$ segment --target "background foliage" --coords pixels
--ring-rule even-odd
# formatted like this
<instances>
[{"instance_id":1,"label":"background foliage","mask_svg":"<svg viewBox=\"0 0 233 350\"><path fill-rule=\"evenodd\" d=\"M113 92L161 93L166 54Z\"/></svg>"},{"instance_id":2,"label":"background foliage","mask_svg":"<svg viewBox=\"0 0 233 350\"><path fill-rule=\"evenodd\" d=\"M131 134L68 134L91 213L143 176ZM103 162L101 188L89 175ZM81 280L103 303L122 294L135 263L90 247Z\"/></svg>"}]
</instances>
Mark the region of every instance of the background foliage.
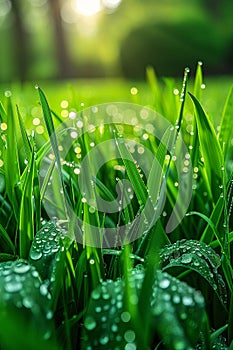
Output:
<instances>
[{"instance_id":1,"label":"background foliage","mask_svg":"<svg viewBox=\"0 0 233 350\"><path fill-rule=\"evenodd\" d=\"M181 75L184 66L189 65L193 67L197 60L205 60L207 73L232 73L232 57L233 29L232 25L233 7L231 0L218 1L197 0L156 1L122 0L118 7L110 11L107 7L93 16L84 16L77 12L77 5L80 0L0 0L0 66L5 68L0 71L0 82L12 81L16 79L25 80L52 78L120 76L124 75L136 78L141 78L145 70L145 65L153 64L160 75ZM173 64L169 63L172 56Z\"/></svg>"}]
</instances>

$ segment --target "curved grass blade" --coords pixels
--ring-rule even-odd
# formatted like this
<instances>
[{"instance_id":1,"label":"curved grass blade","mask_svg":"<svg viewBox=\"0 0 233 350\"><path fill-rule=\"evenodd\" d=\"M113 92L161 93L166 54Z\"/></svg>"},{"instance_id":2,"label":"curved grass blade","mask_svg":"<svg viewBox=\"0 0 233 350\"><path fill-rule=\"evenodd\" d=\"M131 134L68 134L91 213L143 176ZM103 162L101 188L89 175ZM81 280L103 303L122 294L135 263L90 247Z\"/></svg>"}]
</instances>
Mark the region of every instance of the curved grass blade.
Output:
<instances>
[{"instance_id":1,"label":"curved grass blade","mask_svg":"<svg viewBox=\"0 0 233 350\"><path fill-rule=\"evenodd\" d=\"M203 79L202 66L203 64L200 60L197 64L196 75L195 73L194 88L194 96L195 96L197 100L201 101L201 98L203 90L202 87L203 83Z\"/></svg>"},{"instance_id":2,"label":"curved grass blade","mask_svg":"<svg viewBox=\"0 0 233 350\"><path fill-rule=\"evenodd\" d=\"M17 127L14 116L12 105L10 100L8 100L7 117L7 122L6 141L7 143L6 148L3 149L3 155L6 183L6 191L13 209L16 222L19 218L19 206L17 194L14 187L19 183L20 179L20 171L18 155L18 150L16 134Z\"/></svg>"},{"instance_id":3,"label":"curved grass blade","mask_svg":"<svg viewBox=\"0 0 233 350\"><path fill-rule=\"evenodd\" d=\"M31 243L34 237L34 203L33 196L34 174L34 152L31 152L31 155L29 163L25 171L26 171L24 179L24 182L22 186L22 195L20 205L19 228L19 250L21 258L27 258L30 249Z\"/></svg>"},{"instance_id":4,"label":"curved grass blade","mask_svg":"<svg viewBox=\"0 0 233 350\"><path fill-rule=\"evenodd\" d=\"M224 143L223 151L223 155L225 160L229 157L230 152L229 154L230 147L232 151L232 148L231 141L233 137L232 121L233 107L233 84L230 90L226 101L221 119L220 128L218 136L219 143L223 146Z\"/></svg>"},{"instance_id":5,"label":"curved grass blade","mask_svg":"<svg viewBox=\"0 0 233 350\"><path fill-rule=\"evenodd\" d=\"M128 176L134 188L135 193L137 197L138 201L140 205L145 205L147 200L148 195L147 194L147 189L145 183L144 183L142 178L140 175L139 169L135 163L135 161L125 144L123 138L121 141L120 136L116 141L117 146L119 150L122 160L123 161L127 171Z\"/></svg>"},{"instance_id":6,"label":"curved grass blade","mask_svg":"<svg viewBox=\"0 0 233 350\"><path fill-rule=\"evenodd\" d=\"M196 118L193 118L192 125L192 129L194 137L191 138L191 149L190 151L191 155L192 163L194 167L198 167L199 148L199 140L197 136L196 138L197 132L197 125ZM202 62L198 62L195 78L194 85L194 95L200 102L202 94L202 90L201 87L203 82L202 67Z\"/></svg>"},{"instance_id":7,"label":"curved grass blade","mask_svg":"<svg viewBox=\"0 0 233 350\"><path fill-rule=\"evenodd\" d=\"M222 216L223 211L224 207L224 197L220 196L211 214L210 218L205 217L207 216L201 217L207 221L207 225L200 239L200 241L204 242L208 244L213 240L214 235L216 236L217 234L217 239L220 246L222 243L221 241L219 242L219 235L216 228L217 228L219 223ZM191 215L191 213L187 213L190 215Z\"/></svg>"},{"instance_id":8,"label":"curved grass blade","mask_svg":"<svg viewBox=\"0 0 233 350\"><path fill-rule=\"evenodd\" d=\"M13 252L11 253L15 254L15 247L10 238L8 234L2 225L0 223L0 233L1 247L4 251L9 252Z\"/></svg>"},{"instance_id":9,"label":"curved grass blade","mask_svg":"<svg viewBox=\"0 0 233 350\"><path fill-rule=\"evenodd\" d=\"M208 188L209 195L213 200L216 204L220 194L219 186L223 184L223 175L224 163L223 154L220 146L213 126L198 100L190 92L189 94L194 104L196 111L195 115L197 122L198 136L200 144L202 156L204 157L205 166L205 170L207 175L206 180Z\"/></svg>"},{"instance_id":10,"label":"curved grass blade","mask_svg":"<svg viewBox=\"0 0 233 350\"><path fill-rule=\"evenodd\" d=\"M0 120L1 124L2 122L7 120L7 115L4 107L3 106L2 102L0 100Z\"/></svg>"},{"instance_id":11,"label":"curved grass blade","mask_svg":"<svg viewBox=\"0 0 233 350\"><path fill-rule=\"evenodd\" d=\"M218 254L216 254L214 250L206 244L202 242L191 240L182 240L170 245L163 248L160 254L161 262L163 266L163 270L167 270L174 267L181 267L193 270L199 274L205 279L207 280L210 285L216 293L219 299L225 307L227 299L225 284L221 276L217 271L221 264L221 260Z\"/></svg>"},{"instance_id":12,"label":"curved grass blade","mask_svg":"<svg viewBox=\"0 0 233 350\"><path fill-rule=\"evenodd\" d=\"M25 152L27 160L29 160L32 152L32 148L23 122L18 106L16 106L17 110L18 120L20 127L21 133L23 144L23 145Z\"/></svg>"},{"instance_id":13,"label":"curved grass blade","mask_svg":"<svg viewBox=\"0 0 233 350\"><path fill-rule=\"evenodd\" d=\"M66 190L63 179L62 174L62 170L59 152L56 134L52 117L51 111L48 104L47 100L43 92L40 88L41 87L37 87L38 89L40 99L42 107L45 122L46 126L50 139L50 140L55 157L56 161L56 167L58 172L59 178L58 176L58 181L60 180L61 185L63 192L64 193L58 197L62 199L64 205L63 206L66 212L66 201L65 196ZM64 214L67 216L67 213Z\"/></svg>"}]
</instances>

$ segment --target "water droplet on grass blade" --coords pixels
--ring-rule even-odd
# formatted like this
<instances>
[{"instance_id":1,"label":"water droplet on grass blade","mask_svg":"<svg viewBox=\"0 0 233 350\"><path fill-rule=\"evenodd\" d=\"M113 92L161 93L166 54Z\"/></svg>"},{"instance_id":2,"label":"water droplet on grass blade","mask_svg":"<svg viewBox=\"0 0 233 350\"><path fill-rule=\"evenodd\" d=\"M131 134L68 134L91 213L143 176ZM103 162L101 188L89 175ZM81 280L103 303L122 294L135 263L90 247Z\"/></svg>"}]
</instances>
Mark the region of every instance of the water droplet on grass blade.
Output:
<instances>
[{"instance_id":1,"label":"water droplet on grass blade","mask_svg":"<svg viewBox=\"0 0 233 350\"><path fill-rule=\"evenodd\" d=\"M134 331L132 330L127 330L124 334L124 338L128 343L132 343L135 339L136 336Z\"/></svg>"},{"instance_id":2,"label":"water droplet on grass blade","mask_svg":"<svg viewBox=\"0 0 233 350\"><path fill-rule=\"evenodd\" d=\"M30 258L33 260L39 260L42 256L42 252L36 250L32 250L30 253Z\"/></svg>"},{"instance_id":3,"label":"water droplet on grass blade","mask_svg":"<svg viewBox=\"0 0 233 350\"><path fill-rule=\"evenodd\" d=\"M33 307L34 301L32 297L28 296L24 298L22 303L24 307L29 309Z\"/></svg>"},{"instance_id":4,"label":"water droplet on grass blade","mask_svg":"<svg viewBox=\"0 0 233 350\"><path fill-rule=\"evenodd\" d=\"M95 318L93 318L89 316L89 317L86 318L84 322L84 325L86 329L91 330L95 329L96 325L96 321L93 319Z\"/></svg>"},{"instance_id":5,"label":"water droplet on grass blade","mask_svg":"<svg viewBox=\"0 0 233 350\"><path fill-rule=\"evenodd\" d=\"M5 94L5 97L9 97L8 98L12 96L12 92L10 90L6 90L4 94Z\"/></svg>"},{"instance_id":6,"label":"water droplet on grass blade","mask_svg":"<svg viewBox=\"0 0 233 350\"><path fill-rule=\"evenodd\" d=\"M22 287L22 283L15 280L14 280L10 282L5 285L5 290L10 293L20 292L18 291L20 291Z\"/></svg>"},{"instance_id":7,"label":"water droplet on grass blade","mask_svg":"<svg viewBox=\"0 0 233 350\"><path fill-rule=\"evenodd\" d=\"M165 279L159 282L159 284L160 288L165 289L169 287L170 283L171 282L167 279Z\"/></svg>"},{"instance_id":8,"label":"water droplet on grass blade","mask_svg":"<svg viewBox=\"0 0 233 350\"><path fill-rule=\"evenodd\" d=\"M189 264L192 260L192 255L190 254L183 254L181 258L181 262L185 264Z\"/></svg>"},{"instance_id":9,"label":"water droplet on grass blade","mask_svg":"<svg viewBox=\"0 0 233 350\"><path fill-rule=\"evenodd\" d=\"M122 313L121 316L121 320L126 323L130 321L131 317L130 313L126 311Z\"/></svg>"},{"instance_id":10,"label":"water droplet on grass blade","mask_svg":"<svg viewBox=\"0 0 233 350\"><path fill-rule=\"evenodd\" d=\"M109 337L107 335L103 335L105 336L100 337L99 341L101 345L105 345L108 344L109 340Z\"/></svg>"},{"instance_id":11,"label":"water droplet on grass blade","mask_svg":"<svg viewBox=\"0 0 233 350\"><path fill-rule=\"evenodd\" d=\"M31 267L29 266L31 265L23 264L18 264L20 265L16 265L14 268L14 271L19 274L24 274L29 271Z\"/></svg>"}]
</instances>

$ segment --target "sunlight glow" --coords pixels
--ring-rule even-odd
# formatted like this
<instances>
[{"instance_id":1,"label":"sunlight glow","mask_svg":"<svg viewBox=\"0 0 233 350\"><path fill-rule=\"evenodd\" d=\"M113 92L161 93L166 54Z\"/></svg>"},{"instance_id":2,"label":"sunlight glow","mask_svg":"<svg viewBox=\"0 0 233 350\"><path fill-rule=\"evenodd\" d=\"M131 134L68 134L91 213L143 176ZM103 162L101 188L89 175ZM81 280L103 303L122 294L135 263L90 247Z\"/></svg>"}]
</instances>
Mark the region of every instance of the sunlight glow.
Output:
<instances>
[{"instance_id":1,"label":"sunlight glow","mask_svg":"<svg viewBox=\"0 0 233 350\"><path fill-rule=\"evenodd\" d=\"M97 13L101 10L101 1L99 0L76 0L76 4L77 12L82 15L87 16L91 16Z\"/></svg>"},{"instance_id":2,"label":"sunlight glow","mask_svg":"<svg viewBox=\"0 0 233 350\"><path fill-rule=\"evenodd\" d=\"M110 9L114 9L118 7L120 5L121 1L122 0L103 0L103 2L104 6Z\"/></svg>"}]
</instances>

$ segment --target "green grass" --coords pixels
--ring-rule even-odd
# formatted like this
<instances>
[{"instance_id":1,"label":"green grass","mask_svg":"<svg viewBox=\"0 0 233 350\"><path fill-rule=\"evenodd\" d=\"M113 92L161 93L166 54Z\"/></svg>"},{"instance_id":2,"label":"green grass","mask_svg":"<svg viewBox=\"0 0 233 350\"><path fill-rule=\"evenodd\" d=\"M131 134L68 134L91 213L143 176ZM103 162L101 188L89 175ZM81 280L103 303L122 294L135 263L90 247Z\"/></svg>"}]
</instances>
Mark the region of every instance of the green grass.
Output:
<instances>
[{"instance_id":1,"label":"green grass","mask_svg":"<svg viewBox=\"0 0 233 350\"><path fill-rule=\"evenodd\" d=\"M194 81L188 82L188 71L182 83L167 78L164 83L158 82L153 69L147 69L147 84L114 82L115 91L110 83L95 82L91 89L87 82L72 83L69 88L47 86L45 92L40 87L36 91L30 86L12 88L13 96L3 96L0 111L1 134L0 141L0 302L1 323L0 342L4 349L24 348L65 349L175 349L232 349L233 334L232 201L233 178L232 165L233 132L231 125L233 97L232 90L223 97L230 84L211 83L203 90L202 68L199 64ZM125 105L102 104L121 100ZM86 107L98 105L98 109L83 109L82 102ZM219 105L209 109L211 99ZM122 123L116 122L120 112L123 116ZM30 334L22 337L25 328L30 329ZM107 124L104 114L107 108L109 112ZM155 110L165 118L158 117Z\"/></svg>"}]
</instances>

